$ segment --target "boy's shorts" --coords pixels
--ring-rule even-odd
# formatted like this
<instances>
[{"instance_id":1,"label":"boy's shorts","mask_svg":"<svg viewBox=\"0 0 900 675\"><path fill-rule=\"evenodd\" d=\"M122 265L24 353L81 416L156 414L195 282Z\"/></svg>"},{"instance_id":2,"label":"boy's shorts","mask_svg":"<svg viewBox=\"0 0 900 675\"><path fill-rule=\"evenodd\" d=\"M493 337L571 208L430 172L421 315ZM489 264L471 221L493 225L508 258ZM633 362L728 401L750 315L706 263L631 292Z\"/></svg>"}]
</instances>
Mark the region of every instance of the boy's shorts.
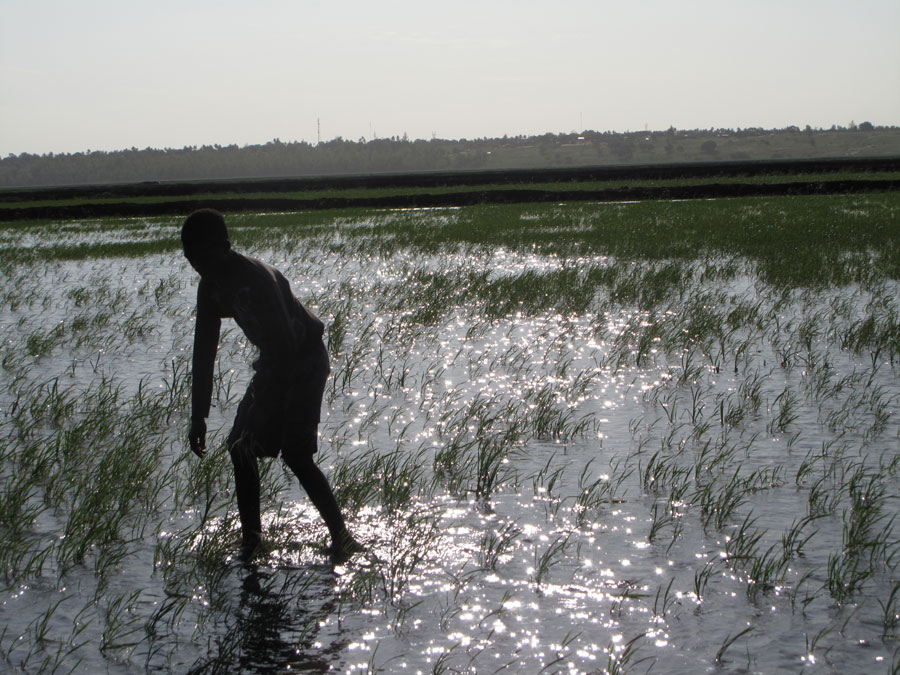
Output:
<instances>
[{"instance_id":1,"label":"boy's shorts","mask_svg":"<svg viewBox=\"0 0 900 675\"><path fill-rule=\"evenodd\" d=\"M240 404L228 440L230 449L239 443L243 450L249 450L257 457L276 457L281 453L312 456L317 450L317 430L326 381L330 370L325 345L321 343L294 368L286 369L283 364L259 360L252 365L256 371Z\"/></svg>"}]
</instances>

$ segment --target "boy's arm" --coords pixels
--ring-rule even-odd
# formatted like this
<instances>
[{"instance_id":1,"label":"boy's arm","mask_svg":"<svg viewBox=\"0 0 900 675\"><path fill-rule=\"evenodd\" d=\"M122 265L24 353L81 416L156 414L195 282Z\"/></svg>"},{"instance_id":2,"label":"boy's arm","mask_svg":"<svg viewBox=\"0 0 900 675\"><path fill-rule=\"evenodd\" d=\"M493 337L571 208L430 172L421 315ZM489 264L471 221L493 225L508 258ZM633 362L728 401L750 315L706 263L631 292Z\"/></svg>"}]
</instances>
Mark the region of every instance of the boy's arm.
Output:
<instances>
[{"instance_id":1,"label":"boy's arm","mask_svg":"<svg viewBox=\"0 0 900 675\"><path fill-rule=\"evenodd\" d=\"M198 290L197 312L193 353L192 376L192 399L191 428L189 434L189 440L192 451L199 456L203 456L206 445L205 441L206 429L205 418L209 415L213 384L213 374L221 324L221 320L216 312L211 300L207 297L201 284Z\"/></svg>"}]
</instances>

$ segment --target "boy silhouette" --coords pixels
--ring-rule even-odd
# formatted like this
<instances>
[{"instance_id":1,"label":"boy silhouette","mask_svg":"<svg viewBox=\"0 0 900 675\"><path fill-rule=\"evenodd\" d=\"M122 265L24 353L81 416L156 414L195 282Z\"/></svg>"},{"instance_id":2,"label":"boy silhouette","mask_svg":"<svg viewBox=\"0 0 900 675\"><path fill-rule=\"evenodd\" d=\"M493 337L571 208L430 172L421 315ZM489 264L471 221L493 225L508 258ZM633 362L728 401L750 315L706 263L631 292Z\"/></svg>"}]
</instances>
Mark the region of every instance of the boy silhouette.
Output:
<instances>
[{"instance_id":1,"label":"boy silhouette","mask_svg":"<svg viewBox=\"0 0 900 675\"><path fill-rule=\"evenodd\" d=\"M213 209L201 209L189 215L180 231L184 253L191 266L200 274L193 353L191 425L189 435L190 449L201 459L206 451L206 422L211 402L214 366L222 318L233 318L260 353L253 365L254 375L240 404L227 442L233 465L242 536L241 557L250 560L261 543L259 457L281 457L298 479L330 531L332 558L341 562L362 549L349 532L328 481L312 459L317 449L317 429L326 379L330 370L323 338L324 324L295 298L285 277L273 267L231 249L224 217Z\"/></svg>"}]
</instances>

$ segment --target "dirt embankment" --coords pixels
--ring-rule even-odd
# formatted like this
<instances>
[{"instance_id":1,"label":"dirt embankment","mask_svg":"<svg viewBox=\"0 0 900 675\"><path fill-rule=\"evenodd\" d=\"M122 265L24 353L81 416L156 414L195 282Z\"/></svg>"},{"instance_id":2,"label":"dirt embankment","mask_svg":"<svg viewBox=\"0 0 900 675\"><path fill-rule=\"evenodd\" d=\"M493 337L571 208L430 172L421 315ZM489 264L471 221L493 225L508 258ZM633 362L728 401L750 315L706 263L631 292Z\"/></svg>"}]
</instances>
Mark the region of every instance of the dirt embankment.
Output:
<instances>
[{"instance_id":1,"label":"dirt embankment","mask_svg":"<svg viewBox=\"0 0 900 675\"><path fill-rule=\"evenodd\" d=\"M0 220L47 219L74 219L87 217L181 215L201 207L216 208L224 212L259 211L293 211L348 208L414 208L537 202L595 202L719 198L754 196L838 194L900 190L900 179L870 179L836 180L804 179L804 174L850 173L900 171L900 158L743 162L625 167L595 167L563 169L345 176L266 180L164 183L68 187L0 192ZM567 190L567 182L672 180L713 179L702 185L629 186L592 190ZM335 195L317 198L241 197L241 193L295 193L333 190ZM381 196L340 196L340 190L391 189L417 189L417 193ZM16 207L18 201L80 200L81 204ZM481 189L490 186L541 184L558 183L560 189L518 187ZM189 199L191 194L224 195L200 200ZM151 197L174 199L150 202L130 201ZM766 182L764 176L780 177L780 181ZM427 188L441 188L442 192L428 193ZM753 182L738 182L741 177L753 178ZM784 181L784 177L796 176L796 180ZM97 203L94 199L115 200Z\"/></svg>"}]
</instances>

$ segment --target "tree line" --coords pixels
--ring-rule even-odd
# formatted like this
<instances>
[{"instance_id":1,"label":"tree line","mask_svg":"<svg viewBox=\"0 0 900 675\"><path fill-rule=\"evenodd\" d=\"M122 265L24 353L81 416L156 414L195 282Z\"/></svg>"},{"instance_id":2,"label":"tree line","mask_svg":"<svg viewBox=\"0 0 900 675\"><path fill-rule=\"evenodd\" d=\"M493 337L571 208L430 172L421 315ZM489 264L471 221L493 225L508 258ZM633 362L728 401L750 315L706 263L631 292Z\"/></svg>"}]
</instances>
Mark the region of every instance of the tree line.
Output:
<instances>
[{"instance_id":1,"label":"tree line","mask_svg":"<svg viewBox=\"0 0 900 675\"><path fill-rule=\"evenodd\" d=\"M499 169L703 160L725 148L723 139L734 146L725 159L746 159L741 143L765 137L809 139L814 147L816 137L839 134L851 139L883 133L891 142L878 141L888 152L900 135L898 127L876 127L866 122L846 128L833 126L830 130L790 127L776 130L752 129L667 130L619 133L588 131L578 133L453 140L410 140L405 137L352 141L339 138L316 144L273 140L265 144L241 146L233 145L190 146L178 149L133 148L115 151L93 151L40 155L24 153L0 159L0 187L16 187L274 177L295 177L346 174L405 173L423 171L453 171L492 168ZM816 156L808 148L803 156Z\"/></svg>"}]
</instances>

